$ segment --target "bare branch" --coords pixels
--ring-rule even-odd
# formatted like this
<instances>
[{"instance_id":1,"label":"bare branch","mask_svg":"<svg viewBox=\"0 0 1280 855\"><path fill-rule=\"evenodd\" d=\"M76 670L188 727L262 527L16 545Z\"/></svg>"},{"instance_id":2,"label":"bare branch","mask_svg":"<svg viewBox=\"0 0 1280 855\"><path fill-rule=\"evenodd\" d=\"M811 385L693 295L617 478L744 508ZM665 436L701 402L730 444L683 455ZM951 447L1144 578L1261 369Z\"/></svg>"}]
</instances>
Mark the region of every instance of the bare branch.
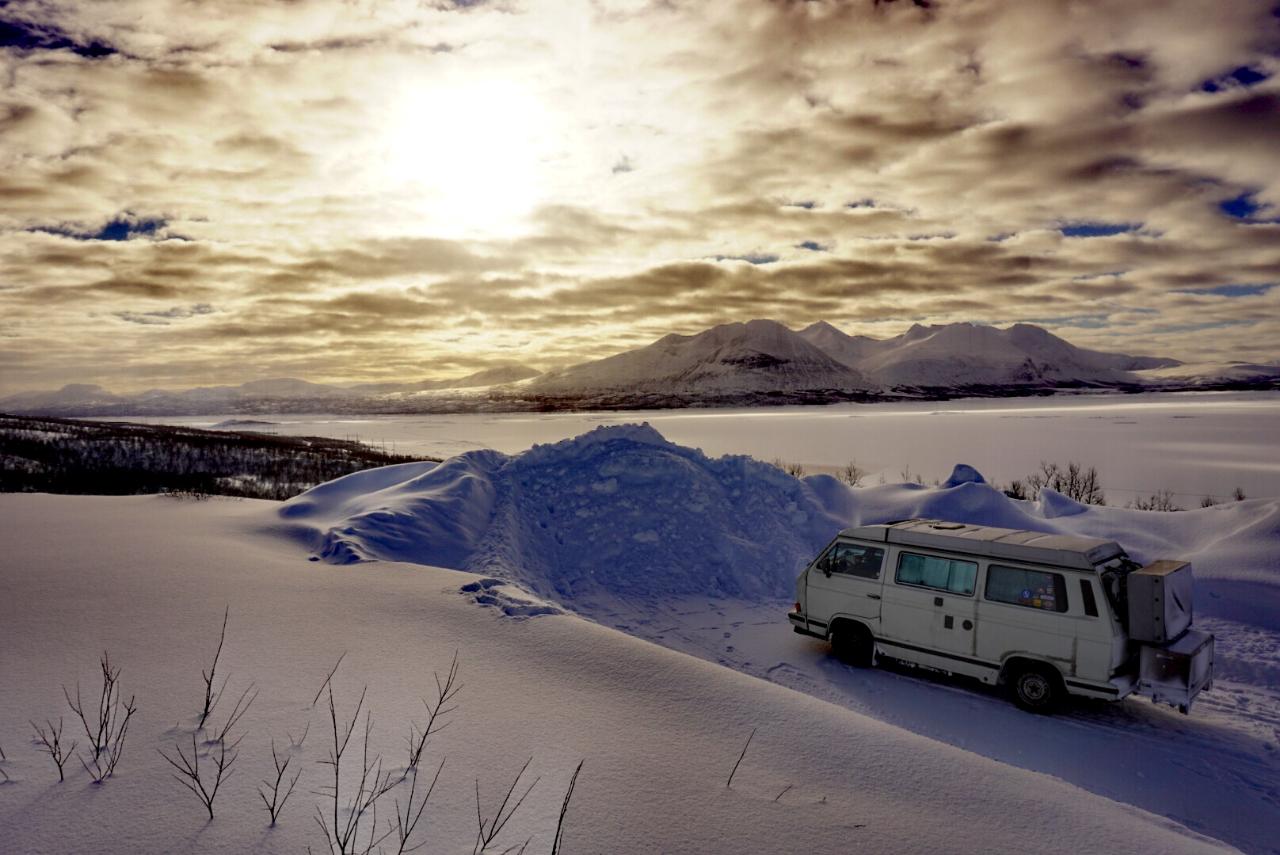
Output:
<instances>
[{"instance_id":1,"label":"bare branch","mask_svg":"<svg viewBox=\"0 0 1280 855\"><path fill-rule=\"evenodd\" d=\"M219 699L226 684L225 680L219 689L215 690L214 685L217 665L224 645L229 614L229 606L226 606L219 642L211 665L207 673L202 671L202 678L206 686L202 713L199 720L198 727L204 727Z\"/></svg>"},{"instance_id":2,"label":"bare branch","mask_svg":"<svg viewBox=\"0 0 1280 855\"><path fill-rule=\"evenodd\" d=\"M534 780L514 804L508 809L511 798L533 758L529 758L523 765L513 780L491 820L487 820L483 817L480 804L480 792L478 778L476 782L476 799L478 832L472 855L480 855L500 833L539 781L540 777Z\"/></svg>"},{"instance_id":3,"label":"bare branch","mask_svg":"<svg viewBox=\"0 0 1280 855\"><path fill-rule=\"evenodd\" d=\"M757 728L753 728L738 759L735 763L726 783L726 788L730 788L732 780L736 771L745 755Z\"/></svg>"},{"instance_id":4,"label":"bare branch","mask_svg":"<svg viewBox=\"0 0 1280 855\"><path fill-rule=\"evenodd\" d=\"M576 781L585 761L580 761L571 778L560 810L551 855L557 855L561 850L565 817L576 785Z\"/></svg>"},{"instance_id":5,"label":"bare branch","mask_svg":"<svg viewBox=\"0 0 1280 855\"><path fill-rule=\"evenodd\" d=\"M422 700L429 714L426 726L419 733L412 722L408 742L408 760L405 776L416 769L430 737L438 733L450 724L445 718L458 708L450 705L462 688L462 684L457 682L458 670L458 654L456 649L449 669L443 681L438 673L433 674L436 683L437 691L434 701Z\"/></svg>"},{"instance_id":6,"label":"bare branch","mask_svg":"<svg viewBox=\"0 0 1280 855\"><path fill-rule=\"evenodd\" d=\"M325 680L318 689L311 706L313 706L317 703L325 689L330 686L332 678L345 657L346 650L340 656L334 666L328 674Z\"/></svg>"}]
</instances>

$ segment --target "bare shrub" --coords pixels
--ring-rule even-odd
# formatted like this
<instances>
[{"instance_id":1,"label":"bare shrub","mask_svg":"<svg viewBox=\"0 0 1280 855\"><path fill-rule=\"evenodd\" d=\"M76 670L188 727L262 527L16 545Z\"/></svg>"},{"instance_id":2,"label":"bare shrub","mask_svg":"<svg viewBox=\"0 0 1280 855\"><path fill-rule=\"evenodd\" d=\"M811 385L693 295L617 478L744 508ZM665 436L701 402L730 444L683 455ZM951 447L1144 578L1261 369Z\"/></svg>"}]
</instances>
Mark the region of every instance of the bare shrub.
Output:
<instances>
[{"instance_id":1,"label":"bare shrub","mask_svg":"<svg viewBox=\"0 0 1280 855\"><path fill-rule=\"evenodd\" d=\"M1205 495L1200 502L1200 508L1206 508L1215 506L1219 504L1219 502L1213 495Z\"/></svg>"},{"instance_id":2,"label":"bare shrub","mask_svg":"<svg viewBox=\"0 0 1280 855\"><path fill-rule=\"evenodd\" d=\"M840 469L838 478L851 487L860 487L864 478L869 474L868 471L857 465L855 461L851 461Z\"/></svg>"},{"instance_id":3,"label":"bare shrub","mask_svg":"<svg viewBox=\"0 0 1280 855\"><path fill-rule=\"evenodd\" d=\"M1127 507L1134 509L1152 511L1175 512L1184 510L1174 502L1172 493L1167 490L1161 490L1145 498L1140 497L1129 503Z\"/></svg>"},{"instance_id":4,"label":"bare shrub","mask_svg":"<svg viewBox=\"0 0 1280 855\"><path fill-rule=\"evenodd\" d=\"M494 841L540 780L540 777L535 779L513 805L511 799L533 758L529 758L521 768L512 782L492 818L487 820L482 813L479 779L476 779L476 814L478 831L472 855L480 855Z\"/></svg>"},{"instance_id":5,"label":"bare shrub","mask_svg":"<svg viewBox=\"0 0 1280 855\"><path fill-rule=\"evenodd\" d=\"M1027 500L1032 498L1026 482L1015 478L1003 492L1007 497L1019 500Z\"/></svg>"},{"instance_id":6,"label":"bare shrub","mask_svg":"<svg viewBox=\"0 0 1280 855\"><path fill-rule=\"evenodd\" d=\"M921 475L912 473L909 464L900 473L900 483L914 483L923 485L924 481Z\"/></svg>"},{"instance_id":7,"label":"bare shrub","mask_svg":"<svg viewBox=\"0 0 1280 855\"><path fill-rule=\"evenodd\" d=\"M44 728L33 721L29 722L36 734L35 741L41 751L48 754L55 764L59 774L59 782L65 781L64 766L69 757L73 755L78 743L74 741L68 746L63 745L61 739L63 727L63 720L60 716L58 725L54 726L50 720L46 719Z\"/></svg>"},{"instance_id":8,"label":"bare shrub","mask_svg":"<svg viewBox=\"0 0 1280 855\"><path fill-rule=\"evenodd\" d=\"M286 775L292 758L286 755L282 762L276 750L274 739L271 739L271 751L275 774L274 780L269 779L263 780L258 792L270 816L270 825L274 827L301 775L301 770L297 770L286 783Z\"/></svg>"},{"instance_id":9,"label":"bare shrub","mask_svg":"<svg viewBox=\"0 0 1280 855\"><path fill-rule=\"evenodd\" d=\"M213 804L223 782L229 778L232 766L238 755L238 740L230 746L219 740L207 754L213 765L212 771L207 764L202 772L200 765L201 750L194 731L191 735L191 757L186 756L182 745L175 745L175 757L171 757L162 750L157 749L161 756L176 770L175 779L194 794L206 808L210 821L214 816Z\"/></svg>"},{"instance_id":10,"label":"bare shrub","mask_svg":"<svg viewBox=\"0 0 1280 855\"><path fill-rule=\"evenodd\" d=\"M123 702L119 681L120 669L111 667L108 654L105 650L100 660L100 665L103 681L98 708L87 712L81 699L79 683L74 702L64 685L63 690L68 704L83 725L91 751L90 759L78 758L95 783L101 783L113 774L121 758L129 722L136 711L135 696L131 696L127 702Z\"/></svg>"},{"instance_id":11,"label":"bare shrub","mask_svg":"<svg viewBox=\"0 0 1280 855\"><path fill-rule=\"evenodd\" d=\"M1241 487L1238 486L1234 489L1232 497L1234 501L1244 501L1247 497L1245 493Z\"/></svg>"}]
</instances>

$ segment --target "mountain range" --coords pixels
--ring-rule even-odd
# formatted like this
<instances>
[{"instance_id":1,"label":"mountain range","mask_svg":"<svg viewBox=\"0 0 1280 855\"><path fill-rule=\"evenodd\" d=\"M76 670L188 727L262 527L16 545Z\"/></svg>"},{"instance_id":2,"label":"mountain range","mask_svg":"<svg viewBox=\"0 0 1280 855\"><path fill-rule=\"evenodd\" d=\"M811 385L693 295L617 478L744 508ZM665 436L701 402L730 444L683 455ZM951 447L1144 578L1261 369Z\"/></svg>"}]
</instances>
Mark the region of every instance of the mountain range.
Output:
<instances>
[{"instance_id":1,"label":"mountain range","mask_svg":"<svg viewBox=\"0 0 1280 855\"><path fill-rule=\"evenodd\" d=\"M885 339L849 335L822 320L797 332L773 320L718 325L693 335L670 334L649 345L600 359L542 373L525 365L509 364L449 380L329 385L288 378L257 380L237 386L217 386L116 395L97 385L70 384L57 391L20 393L0 400L0 412L53 415L180 415L291 412L379 413L664 407L774 403L811 403L973 395L1038 394L1068 388L1162 389L1220 387L1275 388L1280 385L1280 364L1189 365L1170 358L1111 353L1080 348L1038 326L1019 323L1004 329L978 324L915 325L901 335Z\"/></svg>"}]
</instances>

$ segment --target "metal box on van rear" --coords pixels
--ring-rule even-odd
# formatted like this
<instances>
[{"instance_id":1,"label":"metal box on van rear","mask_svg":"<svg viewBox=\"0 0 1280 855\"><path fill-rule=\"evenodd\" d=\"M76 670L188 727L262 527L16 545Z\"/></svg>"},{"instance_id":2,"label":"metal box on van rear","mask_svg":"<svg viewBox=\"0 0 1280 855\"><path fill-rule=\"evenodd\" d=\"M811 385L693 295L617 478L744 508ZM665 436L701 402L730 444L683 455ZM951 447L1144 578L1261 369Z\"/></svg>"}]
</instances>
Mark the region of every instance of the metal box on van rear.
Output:
<instances>
[{"instance_id":1,"label":"metal box on van rear","mask_svg":"<svg viewBox=\"0 0 1280 855\"><path fill-rule=\"evenodd\" d=\"M1128 616L1129 620L1128 633L1133 640L1148 643L1163 644L1177 638L1189 627L1192 621L1192 605L1193 581L1191 564L1182 561L1160 560L1128 574L1127 581Z\"/></svg>"},{"instance_id":2,"label":"metal box on van rear","mask_svg":"<svg viewBox=\"0 0 1280 855\"><path fill-rule=\"evenodd\" d=\"M1164 646L1142 645L1140 655L1139 691L1150 695L1154 701L1171 704L1186 710L1199 692L1210 687L1212 683L1214 652L1214 637L1207 633L1193 629L1186 631L1175 643Z\"/></svg>"}]
</instances>

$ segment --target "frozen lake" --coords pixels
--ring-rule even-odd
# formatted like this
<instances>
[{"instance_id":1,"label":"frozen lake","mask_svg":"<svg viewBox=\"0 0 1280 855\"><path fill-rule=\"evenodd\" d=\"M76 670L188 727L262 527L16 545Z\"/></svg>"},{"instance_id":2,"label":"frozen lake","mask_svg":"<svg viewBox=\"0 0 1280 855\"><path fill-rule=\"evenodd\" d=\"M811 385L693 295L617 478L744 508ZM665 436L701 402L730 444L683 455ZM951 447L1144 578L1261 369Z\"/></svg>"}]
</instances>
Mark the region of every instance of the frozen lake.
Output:
<instances>
[{"instance_id":1,"label":"frozen lake","mask_svg":"<svg viewBox=\"0 0 1280 855\"><path fill-rule=\"evenodd\" d=\"M1077 462L1097 468L1110 503L1120 505L1159 490L1171 490L1181 505L1195 508L1205 494L1225 499L1239 486L1249 497L1280 496L1280 393L1165 393L1136 395L1094 395L802 407L531 414L527 413L391 416L273 415L136 418L132 421L211 427L233 419L272 422L258 429L282 434L356 438L405 453L443 457L478 448L491 448L510 453L571 437L600 425L647 421L672 441L716 455L747 454L762 459L801 463L810 472L831 471L853 461L870 473L863 485L923 478L927 482L946 477L955 462L972 464L991 481L1004 483L1038 469L1040 461Z\"/></svg>"}]
</instances>

